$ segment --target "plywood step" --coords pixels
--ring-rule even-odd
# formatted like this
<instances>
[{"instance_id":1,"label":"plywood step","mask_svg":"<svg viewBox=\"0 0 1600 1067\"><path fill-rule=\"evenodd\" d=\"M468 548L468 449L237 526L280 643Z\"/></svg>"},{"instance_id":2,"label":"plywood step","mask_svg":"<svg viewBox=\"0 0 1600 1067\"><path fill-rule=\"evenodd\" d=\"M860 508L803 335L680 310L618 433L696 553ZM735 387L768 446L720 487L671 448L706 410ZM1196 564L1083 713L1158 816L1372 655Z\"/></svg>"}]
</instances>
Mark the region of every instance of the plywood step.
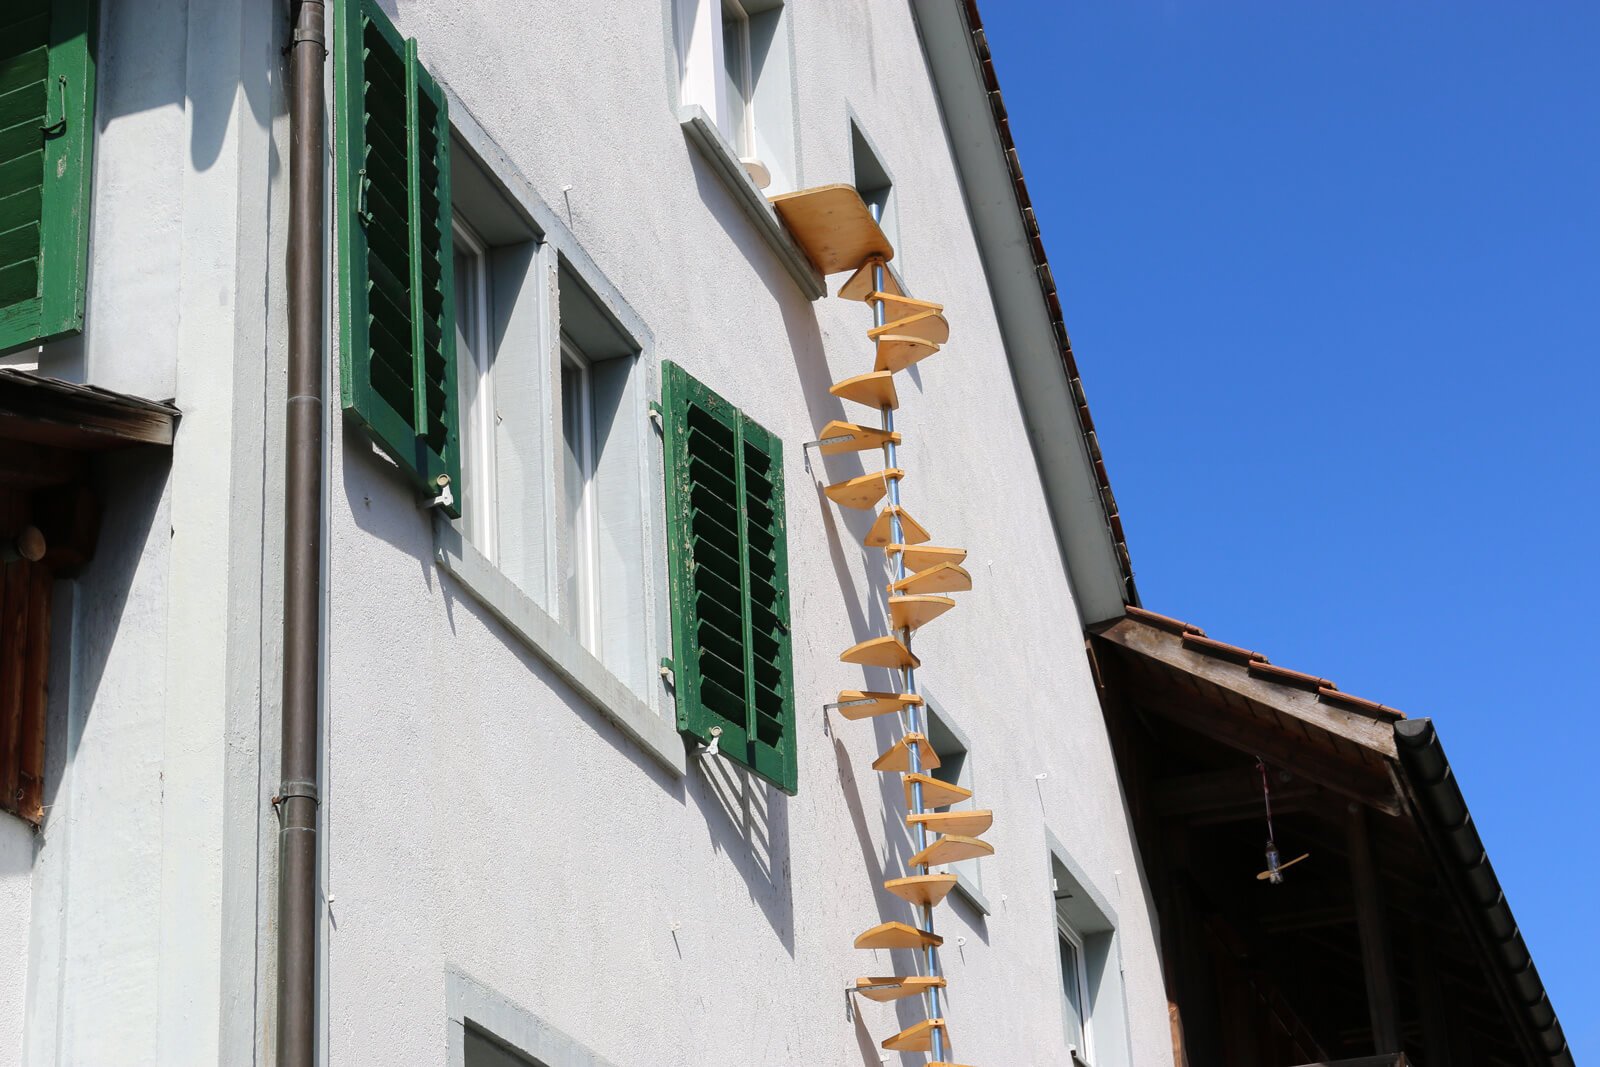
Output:
<instances>
[{"instance_id":1,"label":"plywood step","mask_svg":"<svg viewBox=\"0 0 1600 1067\"><path fill-rule=\"evenodd\" d=\"M897 468L891 468L866 474L824 487L824 493L836 503L842 506L860 510L870 510L887 494L889 479L898 480L904 476L904 471Z\"/></svg>"},{"instance_id":2,"label":"plywood step","mask_svg":"<svg viewBox=\"0 0 1600 1067\"><path fill-rule=\"evenodd\" d=\"M916 338L935 345L943 345L949 338L949 324L941 312L927 311L896 319L868 330L868 339L874 341L884 336L893 335Z\"/></svg>"},{"instance_id":3,"label":"plywood step","mask_svg":"<svg viewBox=\"0 0 1600 1067\"><path fill-rule=\"evenodd\" d=\"M922 1021L892 1037L881 1042L881 1048L892 1051L930 1051L932 1047L932 1035L936 1029L942 1037L946 1034L945 1022L941 1017ZM943 1042L945 1049L950 1048L947 1037Z\"/></svg>"},{"instance_id":4,"label":"plywood step","mask_svg":"<svg viewBox=\"0 0 1600 1067\"><path fill-rule=\"evenodd\" d=\"M910 544L901 544L891 543L883 547L890 552L903 552L907 569L919 572L931 567L938 563L945 562L958 565L963 562L967 554L966 549L932 546L920 543Z\"/></svg>"},{"instance_id":5,"label":"plywood step","mask_svg":"<svg viewBox=\"0 0 1600 1067\"><path fill-rule=\"evenodd\" d=\"M955 601L948 597L932 595L891 595L888 600L893 630L897 631L909 629L916 630L955 606Z\"/></svg>"},{"instance_id":6,"label":"plywood step","mask_svg":"<svg viewBox=\"0 0 1600 1067\"><path fill-rule=\"evenodd\" d=\"M874 268L891 257L869 257L841 287L837 295L843 299L866 301L874 292ZM892 296L903 296L902 292L892 273L885 267L883 279L883 291Z\"/></svg>"},{"instance_id":7,"label":"plywood step","mask_svg":"<svg viewBox=\"0 0 1600 1067\"><path fill-rule=\"evenodd\" d=\"M839 656L841 661L869 666L903 670L920 666L920 661L898 638L891 635L867 640L849 648Z\"/></svg>"},{"instance_id":8,"label":"plywood step","mask_svg":"<svg viewBox=\"0 0 1600 1067\"><path fill-rule=\"evenodd\" d=\"M933 302L911 298L900 292L875 291L867 293L861 298L870 304L883 302L886 321L893 321L928 312L943 312L943 305Z\"/></svg>"},{"instance_id":9,"label":"plywood step","mask_svg":"<svg viewBox=\"0 0 1600 1067\"><path fill-rule=\"evenodd\" d=\"M879 448L888 443L901 444L901 435L878 428L834 420L827 424L819 436L819 449L822 454L828 455Z\"/></svg>"},{"instance_id":10,"label":"plywood step","mask_svg":"<svg viewBox=\"0 0 1600 1067\"><path fill-rule=\"evenodd\" d=\"M913 694L893 693L873 691L844 690L839 693L837 702L844 706L837 709L846 720L859 720L882 715L900 712L909 705L922 705L923 697Z\"/></svg>"},{"instance_id":11,"label":"plywood step","mask_svg":"<svg viewBox=\"0 0 1600 1067\"><path fill-rule=\"evenodd\" d=\"M903 779L903 783L908 811L914 811L913 796L913 785L920 783L923 788L923 808L928 809L943 807L971 798L973 791L918 773L907 773Z\"/></svg>"},{"instance_id":12,"label":"plywood step","mask_svg":"<svg viewBox=\"0 0 1600 1067\"><path fill-rule=\"evenodd\" d=\"M918 907L936 907L956 885L957 878L956 874L924 874L888 880L883 883L885 889Z\"/></svg>"},{"instance_id":13,"label":"plywood step","mask_svg":"<svg viewBox=\"0 0 1600 1067\"><path fill-rule=\"evenodd\" d=\"M974 837L985 832L991 827L993 819L991 810L962 810L908 815L906 821L908 826L922 825L929 830L939 833Z\"/></svg>"},{"instance_id":14,"label":"plywood step","mask_svg":"<svg viewBox=\"0 0 1600 1067\"><path fill-rule=\"evenodd\" d=\"M924 594L969 591L971 587L971 576L966 570L952 563L939 563L931 567L908 576L888 586L891 593Z\"/></svg>"},{"instance_id":15,"label":"plywood step","mask_svg":"<svg viewBox=\"0 0 1600 1067\"><path fill-rule=\"evenodd\" d=\"M937 866L969 859L993 856L993 846L976 838L952 834L940 837L935 842L912 857L908 862L911 866Z\"/></svg>"},{"instance_id":16,"label":"plywood step","mask_svg":"<svg viewBox=\"0 0 1600 1067\"><path fill-rule=\"evenodd\" d=\"M884 406L895 410L899 405L892 371L875 371L843 380L830 387L830 394L840 398L881 410Z\"/></svg>"},{"instance_id":17,"label":"plywood step","mask_svg":"<svg viewBox=\"0 0 1600 1067\"><path fill-rule=\"evenodd\" d=\"M901 521L901 537L904 541L915 544L927 541L930 536L900 505L890 505L882 510L868 533L863 540L863 544L869 547L879 547L888 545L893 542L893 535L891 517L897 514Z\"/></svg>"},{"instance_id":18,"label":"plywood step","mask_svg":"<svg viewBox=\"0 0 1600 1067\"><path fill-rule=\"evenodd\" d=\"M887 922L868 930L855 939L854 947L858 949L892 949L938 947L944 942L939 935L926 932L901 922Z\"/></svg>"},{"instance_id":19,"label":"plywood step","mask_svg":"<svg viewBox=\"0 0 1600 1067\"><path fill-rule=\"evenodd\" d=\"M877 352L874 370L881 371L898 372L939 351L939 345L909 335L887 334L877 338Z\"/></svg>"},{"instance_id":20,"label":"plywood step","mask_svg":"<svg viewBox=\"0 0 1600 1067\"><path fill-rule=\"evenodd\" d=\"M941 763L925 736L919 733L908 733L880 755L871 766L874 770L882 772L905 772L910 770L910 745L916 744L921 768L930 769L939 767Z\"/></svg>"},{"instance_id":21,"label":"plywood step","mask_svg":"<svg viewBox=\"0 0 1600 1067\"><path fill-rule=\"evenodd\" d=\"M932 976L907 976L903 977L879 977L857 978L855 992L877 1002L886 1002L922 994L931 989L946 987L945 978Z\"/></svg>"},{"instance_id":22,"label":"plywood step","mask_svg":"<svg viewBox=\"0 0 1600 1067\"><path fill-rule=\"evenodd\" d=\"M797 243L823 275L856 269L870 257L893 258L893 248L854 187L848 184L838 183L772 196L769 200Z\"/></svg>"}]
</instances>

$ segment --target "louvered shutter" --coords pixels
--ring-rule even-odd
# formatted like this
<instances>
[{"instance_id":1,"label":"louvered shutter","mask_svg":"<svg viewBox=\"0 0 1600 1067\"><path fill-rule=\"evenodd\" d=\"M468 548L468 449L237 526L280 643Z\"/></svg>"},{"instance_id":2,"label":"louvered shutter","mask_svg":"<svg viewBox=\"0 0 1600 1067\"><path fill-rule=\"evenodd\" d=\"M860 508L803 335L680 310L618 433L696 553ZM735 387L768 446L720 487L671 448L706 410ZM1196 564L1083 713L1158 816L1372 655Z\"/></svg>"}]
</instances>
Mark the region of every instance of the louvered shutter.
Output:
<instances>
[{"instance_id":1,"label":"louvered shutter","mask_svg":"<svg viewBox=\"0 0 1600 1067\"><path fill-rule=\"evenodd\" d=\"M663 395L675 687L679 729L707 743L713 727L721 727L719 750L791 793L797 789L797 773L781 441L670 361L663 365Z\"/></svg>"},{"instance_id":2,"label":"louvered shutter","mask_svg":"<svg viewBox=\"0 0 1600 1067\"><path fill-rule=\"evenodd\" d=\"M92 0L7 0L0 8L0 352L33 345L82 329L85 303L94 88L93 41L96 7Z\"/></svg>"},{"instance_id":3,"label":"louvered shutter","mask_svg":"<svg viewBox=\"0 0 1600 1067\"><path fill-rule=\"evenodd\" d=\"M447 477L457 504L445 509L457 516L461 490L452 272L448 110L443 93L418 60L415 40L404 39L377 5L367 0L340 0L336 65L336 210L338 214L342 405L425 492L438 493L441 476Z\"/></svg>"}]
</instances>

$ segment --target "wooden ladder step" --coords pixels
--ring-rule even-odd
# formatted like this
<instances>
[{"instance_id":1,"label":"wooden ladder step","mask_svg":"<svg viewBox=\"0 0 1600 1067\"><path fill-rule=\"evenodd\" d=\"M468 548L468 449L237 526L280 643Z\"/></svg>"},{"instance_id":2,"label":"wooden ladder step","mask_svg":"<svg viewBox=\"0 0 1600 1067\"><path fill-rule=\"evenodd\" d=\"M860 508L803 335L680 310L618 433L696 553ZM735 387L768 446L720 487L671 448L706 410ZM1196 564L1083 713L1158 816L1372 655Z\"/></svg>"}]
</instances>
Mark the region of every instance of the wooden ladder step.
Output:
<instances>
[{"instance_id":1,"label":"wooden ladder step","mask_svg":"<svg viewBox=\"0 0 1600 1067\"><path fill-rule=\"evenodd\" d=\"M957 875L947 874L926 874L897 878L883 882L885 889L918 907L928 907L937 906L957 883Z\"/></svg>"},{"instance_id":2,"label":"wooden ladder step","mask_svg":"<svg viewBox=\"0 0 1600 1067\"><path fill-rule=\"evenodd\" d=\"M874 327L868 331L868 339L874 341L884 336L893 335L916 338L939 346L947 341L949 336L949 323L939 311L924 311L886 322L883 326Z\"/></svg>"},{"instance_id":3,"label":"wooden ladder step","mask_svg":"<svg viewBox=\"0 0 1600 1067\"><path fill-rule=\"evenodd\" d=\"M768 199L797 243L820 272L826 275L857 268L870 258L892 259L893 248L853 185L836 183L774 196Z\"/></svg>"},{"instance_id":4,"label":"wooden ladder step","mask_svg":"<svg viewBox=\"0 0 1600 1067\"><path fill-rule=\"evenodd\" d=\"M911 335L887 334L877 338L877 352L874 370L881 371L898 372L939 351L940 346Z\"/></svg>"},{"instance_id":5,"label":"wooden ladder step","mask_svg":"<svg viewBox=\"0 0 1600 1067\"><path fill-rule=\"evenodd\" d=\"M971 576L965 569L953 563L942 562L892 583L889 587L890 593L925 594L969 591L971 587Z\"/></svg>"},{"instance_id":6,"label":"wooden ladder step","mask_svg":"<svg viewBox=\"0 0 1600 1067\"><path fill-rule=\"evenodd\" d=\"M880 547L888 545L892 542L891 516L898 515L901 521L901 535L904 540L913 544L927 541L931 537L900 505L891 505L884 508L863 540L863 544L869 547Z\"/></svg>"},{"instance_id":7,"label":"wooden ladder step","mask_svg":"<svg viewBox=\"0 0 1600 1067\"><path fill-rule=\"evenodd\" d=\"M943 944L943 937L900 922L887 922L866 931L855 939L854 947L858 949L892 949L937 947Z\"/></svg>"},{"instance_id":8,"label":"wooden ladder step","mask_svg":"<svg viewBox=\"0 0 1600 1067\"><path fill-rule=\"evenodd\" d=\"M938 563L946 562L958 565L963 562L967 554L966 549L932 546L921 543L911 544L902 544L892 543L884 546L888 552L903 552L907 568L912 571L920 572L933 566Z\"/></svg>"},{"instance_id":9,"label":"wooden ladder step","mask_svg":"<svg viewBox=\"0 0 1600 1067\"><path fill-rule=\"evenodd\" d=\"M919 595L891 595L888 600L893 630L916 630L955 606L955 601L948 596Z\"/></svg>"},{"instance_id":10,"label":"wooden ladder step","mask_svg":"<svg viewBox=\"0 0 1600 1067\"><path fill-rule=\"evenodd\" d=\"M837 703L845 706L836 708L846 720L859 720L882 715L900 712L910 705L922 705L924 701L920 695L871 691L843 690L838 694Z\"/></svg>"},{"instance_id":11,"label":"wooden ladder step","mask_svg":"<svg viewBox=\"0 0 1600 1067\"><path fill-rule=\"evenodd\" d=\"M908 733L883 752L872 764L873 769L882 772L906 772L910 770L910 746L916 744L922 768L931 769L938 767L942 764L925 736L919 733Z\"/></svg>"},{"instance_id":12,"label":"wooden ladder step","mask_svg":"<svg viewBox=\"0 0 1600 1067\"><path fill-rule=\"evenodd\" d=\"M985 832L992 826L993 817L991 810L962 810L958 811L930 812L922 814L909 814L906 819L907 826L923 825L928 829L941 834L974 837Z\"/></svg>"},{"instance_id":13,"label":"wooden ladder step","mask_svg":"<svg viewBox=\"0 0 1600 1067\"><path fill-rule=\"evenodd\" d=\"M889 479L900 480L904 475L904 471L896 467L855 477L824 487L824 493L838 505L860 510L870 510L887 494Z\"/></svg>"},{"instance_id":14,"label":"wooden ladder step","mask_svg":"<svg viewBox=\"0 0 1600 1067\"><path fill-rule=\"evenodd\" d=\"M826 424L819 437L819 451L825 455L868 450L882 447L889 442L898 445L901 441L900 434L873 427L834 420Z\"/></svg>"},{"instance_id":15,"label":"wooden ladder step","mask_svg":"<svg viewBox=\"0 0 1600 1067\"><path fill-rule=\"evenodd\" d=\"M925 1067L967 1067L967 1065L957 1064L945 1061L931 1061Z\"/></svg>"},{"instance_id":16,"label":"wooden ladder step","mask_svg":"<svg viewBox=\"0 0 1600 1067\"><path fill-rule=\"evenodd\" d=\"M946 987L946 981L943 977L925 976L908 976L904 977L877 977L857 978L855 992L874 1001L886 1002L922 994L931 989Z\"/></svg>"},{"instance_id":17,"label":"wooden ladder step","mask_svg":"<svg viewBox=\"0 0 1600 1067\"><path fill-rule=\"evenodd\" d=\"M881 1042L881 1048L892 1051L930 1051L932 1047L932 1035L936 1029L942 1036L946 1035L945 1022L941 1017L920 1022ZM944 1037L944 1048L949 1049L948 1037Z\"/></svg>"},{"instance_id":18,"label":"wooden ladder step","mask_svg":"<svg viewBox=\"0 0 1600 1067\"><path fill-rule=\"evenodd\" d=\"M903 778L903 783L908 811L914 811L913 796L913 786L920 783L923 788L923 807L927 809L943 807L972 798L972 791L956 785L939 780L927 775L918 773L906 773Z\"/></svg>"},{"instance_id":19,"label":"wooden ladder step","mask_svg":"<svg viewBox=\"0 0 1600 1067\"><path fill-rule=\"evenodd\" d=\"M988 843L973 837L950 834L939 838L908 861L908 865L927 867L994 855L994 847Z\"/></svg>"},{"instance_id":20,"label":"wooden ladder step","mask_svg":"<svg viewBox=\"0 0 1600 1067\"><path fill-rule=\"evenodd\" d=\"M869 292L860 298L869 304L884 303L886 321L902 319L926 312L943 312L944 306L935 302L915 299L904 295L895 288L894 292L881 291ZM888 275L886 281L893 277Z\"/></svg>"},{"instance_id":21,"label":"wooden ladder step","mask_svg":"<svg viewBox=\"0 0 1600 1067\"><path fill-rule=\"evenodd\" d=\"M920 666L920 660L896 637L891 635L870 639L853 646L840 655L840 661L869 666L903 670Z\"/></svg>"},{"instance_id":22,"label":"wooden ladder step","mask_svg":"<svg viewBox=\"0 0 1600 1067\"><path fill-rule=\"evenodd\" d=\"M843 299L866 301L875 293L874 280L874 268L878 265L886 262L889 257L881 257L874 256L868 258L841 287L837 295ZM890 296L901 297L903 293L891 272L885 267L883 281L884 293Z\"/></svg>"},{"instance_id":23,"label":"wooden ladder step","mask_svg":"<svg viewBox=\"0 0 1600 1067\"><path fill-rule=\"evenodd\" d=\"M830 387L830 393L836 397L880 410L884 407L897 410L898 399L892 371L874 371L843 380Z\"/></svg>"}]
</instances>

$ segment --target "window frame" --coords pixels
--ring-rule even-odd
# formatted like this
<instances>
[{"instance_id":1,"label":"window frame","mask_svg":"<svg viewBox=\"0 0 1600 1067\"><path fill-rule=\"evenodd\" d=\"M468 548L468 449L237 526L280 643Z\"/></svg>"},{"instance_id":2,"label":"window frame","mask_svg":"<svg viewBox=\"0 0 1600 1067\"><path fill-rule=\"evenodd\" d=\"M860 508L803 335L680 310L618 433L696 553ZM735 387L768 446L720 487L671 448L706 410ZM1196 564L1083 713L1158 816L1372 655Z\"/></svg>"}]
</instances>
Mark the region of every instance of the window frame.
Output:
<instances>
[{"instance_id":1,"label":"window frame","mask_svg":"<svg viewBox=\"0 0 1600 1067\"><path fill-rule=\"evenodd\" d=\"M1056 917L1058 944L1065 942L1072 950L1073 971L1072 980L1076 988L1078 1009L1074 1013L1071 992L1066 985L1068 978L1065 965L1061 967L1063 986L1062 990L1064 1018L1069 1025L1076 1023L1080 1047L1073 1047L1074 1054L1082 1061L1093 1062L1092 1004L1088 982L1084 938L1058 910Z\"/></svg>"},{"instance_id":2,"label":"window frame","mask_svg":"<svg viewBox=\"0 0 1600 1067\"><path fill-rule=\"evenodd\" d=\"M734 103L725 92L718 97L719 112L717 119L718 125L729 138L740 160L758 158L755 131L755 101L756 79L751 48L751 31L749 15L739 0L720 0L722 16L716 30L719 36L715 52L722 57L723 83L736 82L740 97L737 117L734 113ZM730 21L738 26L733 49L738 55L738 79L729 74L728 58L730 51L728 36ZM730 132L736 126L737 133Z\"/></svg>"},{"instance_id":3,"label":"window frame","mask_svg":"<svg viewBox=\"0 0 1600 1067\"><path fill-rule=\"evenodd\" d=\"M593 364L573 339L563 332L559 341L559 401L565 438L567 411L565 370L574 370L579 393L575 406L580 422L577 438L580 447L575 461L580 484L577 489L578 514L563 514L562 530L566 534L569 563L574 572L576 590L563 597L561 610L586 648L599 656L601 643L601 577L598 558L599 522L595 483L598 470ZM564 481L569 473L564 462L558 465L558 477L563 480L557 495L566 508L574 495Z\"/></svg>"},{"instance_id":4,"label":"window frame","mask_svg":"<svg viewBox=\"0 0 1600 1067\"><path fill-rule=\"evenodd\" d=\"M662 466L659 438L648 417L650 400L660 388L653 332L583 249L559 213L552 209L448 87L440 83L450 106L452 151L456 166L470 165L494 190L535 244L523 295L535 301L541 359L547 359L560 319L555 285L560 270L571 271L591 300L635 349L631 406L625 415L637 431L639 499L644 570L641 637L645 650L645 691L635 690L575 638L554 608L556 561L547 557L540 599L515 582L465 535L461 524L436 511L432 519L435 563L504 627L508 637L537 655L561 680L673 778L686 774L687 756L670 706L671 691L656 667L671 638L667 616L665 521L661 496ZM554 458L554 382L540 385L541 462L548 466ZM543 481L546 507L554 507L555 484L548 476Z\"/></svg>"},{"instance_id":5,"label":"window frame","mask_svg":"<svg viewBox=\"0 0 1600 1067\"><path fill-rule=\"evenodd\" d=\"M461 352L457 352L458 382L472 384L471 395L460 404L463 479L462 484L462 516L472 540L490 561L499 564L497 480L475 476L477 471L496 469L494 378L490 323L491 297L488 257L490 247L463 218L453 214L454 257L468 260L473 275L469 287L463 287L459 277L454 279L457 295L457 331L463 335L468 333L463 324L470 319L472 336L468 338L472 375L463 374Z\"/></svg>"}]
</instances>

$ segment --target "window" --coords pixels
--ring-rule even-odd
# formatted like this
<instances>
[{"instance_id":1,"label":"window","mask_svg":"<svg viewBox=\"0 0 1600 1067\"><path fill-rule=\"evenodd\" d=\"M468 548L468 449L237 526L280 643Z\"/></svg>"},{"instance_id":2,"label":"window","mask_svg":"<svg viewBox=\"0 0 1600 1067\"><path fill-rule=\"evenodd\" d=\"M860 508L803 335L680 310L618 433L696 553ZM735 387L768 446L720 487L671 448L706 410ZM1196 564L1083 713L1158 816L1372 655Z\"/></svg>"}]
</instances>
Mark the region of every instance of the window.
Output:
<instances>
[{"instance_id":1,"label":"window","mask_svg":"<svg viewBox=\"0 0 1600 1067\"><path fill-rule=\"evenodd\" d=\"M1059 959L1059 975L1065 1043L1072 1051L1075 1061L1098 1067L1131 1067L1121 965L1114 912L1047 829L1046 834L1050 846L1049 883L1054 900L1053 912L1055 943Z\"/></svg>"},{"instance_id":2,"label":"window","mask_svg":"<svg viewBox=\"0 0 1600 1067\"><path fill-rule=\"evenodd\" d=\"M972 762L969 757L969 744L946 711L924 687L923 693L929 743L941 764L929 773L937 779L974 791ZM990 909L981 892L982 878L982 865L978 859L968 859L946 865L940 870L957 875L957 891L982 913L988 914ZM976 807L974 799L970 798L941 810L956 810Z\"/></svg>"},{"instance_id":3,"label":"window","mask_svg":"<svg viewBox=\"0 0 1600 1067\"><path fill-rule=\"evenodd\" d=\"M680 103L702 107L757 186L772 193L795 189L796 168L795 121L791 82L789 33L781 0L675 0L674 9Z\"/></svg>"},{"instance_id":4,"label":"window","mask_svg":"<svg viewBox=\"0 0 1600 1067\"><path fill-rule=\"evenodd\" d=\"M1089 1028L1087 984L1085 973L1083 940L1062 915L1058 914L1057 918L1060 961L1068 1044L1078 1058L1087 1061L1093 1057L1089 1042Z\"/></svg>"},{"instance_id":5,"label":"window","mask_svg":"<svg viewBox=\"0 0 1600 1067\"><path fill-rule=\"evenodd\" d=\"M877 209L881 229L893 244L898 244L897 224L892 180L858 124L852 119L850 126L854 185L869 209Z\"/></svg>"},{"instance_id":6,"label":"window","mask_svg":"<svg viewBox=\"0 0 1600 1067\"><path fill-rule=\"evenodd\" d=\"M415 42L404 39L373 0L344 0L338 7L335 58L335 198L338 238L341 398L343 408L396 463L422 493L450 495L443 507L452 517L459 512L460 466L451 209L449 190L449 119L444 93L419 62Z\"/></svg>"},{"instance_id":7,"label":"window","mask_svg":"<svg viewBox=\"0 0 1600 1067\"><path fill-rule=\"evenodd\" d=\"M451 157L457 350L463 418L462 530L474 548L637 696L648 701L655 686L653 620L641 609L650 579L646 488L652 432L647 421L638 344L617 323L566 256L548 245L474 153L457 140Z\"/></svg>"},{"instance_id":8,"label":"window","mask_svg":"<svg viewBox=\"0 0 1600 1067\"><path fill-rule=\"evenodd\" d=\"M674 658L679 729L706 743L717 737L719 751L793 794L797 787L797 757L788 607L787 564L781 442L672 362L663 364L663 402Z\"/></svg>"},{"instance_id":9,"label":"window","mask_svg":"<svg viewBox=\"0 0 1600 1067\"><path fill-rule=\"evenodd\" d=\"M82 330L85 305L88 225L94 121L94 48L96 6L93 0L8 0L0 19L0 34L4 40L0 85L0 353L30 346Z\"/></svg>"}]
</instances>

